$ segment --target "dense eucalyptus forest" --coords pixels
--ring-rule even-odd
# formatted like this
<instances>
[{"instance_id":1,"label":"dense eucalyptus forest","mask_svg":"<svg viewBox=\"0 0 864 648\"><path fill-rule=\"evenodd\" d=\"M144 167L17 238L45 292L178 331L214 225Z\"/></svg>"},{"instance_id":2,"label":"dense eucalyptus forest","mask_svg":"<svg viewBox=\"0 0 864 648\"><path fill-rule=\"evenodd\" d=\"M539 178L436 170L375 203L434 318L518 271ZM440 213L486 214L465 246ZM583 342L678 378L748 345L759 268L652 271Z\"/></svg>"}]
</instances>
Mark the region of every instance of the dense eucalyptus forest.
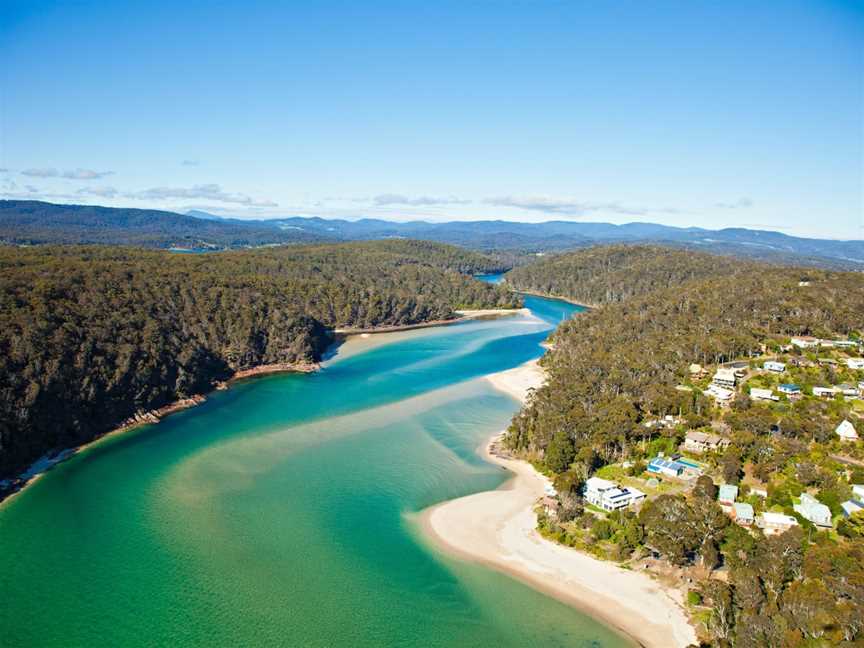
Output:
<instances>
[{"instance_id":1,"label":"dense eucalyptus forest","mask_svg":"<svg viewBox=\"0 0 864 648\"><path fill-rule=\"evenodd\" d=\"M411 241L381 241L364 243L289 247L192 255L116 247L74 247L0 248L0 477L9 476L49 450L75 446L109 430L138 411L159 408L175 400L199 394L240 370L271 364L315 363L332 340L331 328L405 325L454 318L454 309L519 306L519 300L504 289L479 282L465 275L498 269L488 257L446 245Z\"/></svg>"},{"instance_id":2,"label":"dense eucalyptus forest","mask_svg":"<svg viewBox=\"0 0 864 648\"><path fill-rule=\"evenodd\" d=\"M864 328L864 275L763 266L705 255L648 247L591 249L509 272L507 284L598 304L596 308L562 324L551 338L552 350L541 360L550 377L512 422L505 441L517 454L531 459L554 475L563 502L560 516L552 521L541 517L541 529L559 540L618 561L655 552L670 564L702 575L691 587L691 608L712 645L744 647L861 645L864 634L864 518L841 522L835 531L820 531L807 522L779 536L765 537L730 522L716 503L717 488L706 474L691 492L665 492L645 503L639 514L621 510L601 520L580 500L584 479L601 469L612 475L641 475L652 452L676 452L686 430L723 431L732 442L728 450L710 460L726 483L738 484L745 473L768 484L767 499L758 504L791 513L793 499L805 490L817 491L836 515L851 494L849 483L864 483L864 468L835 461L834 425L852 415L853 401L812 399L758 406L742 395L729 408L719 408L697 389L679 387L690 382L689 364L713 365L784 345L793 334L835 339L859 336ZM799 353L793 359L800 372L824 379L840 369ZM682 423L670 428L645 426L667 414L681 417ZM845 447L842 452L859 453L857 448Z\"/></svg>"}]
</instances>

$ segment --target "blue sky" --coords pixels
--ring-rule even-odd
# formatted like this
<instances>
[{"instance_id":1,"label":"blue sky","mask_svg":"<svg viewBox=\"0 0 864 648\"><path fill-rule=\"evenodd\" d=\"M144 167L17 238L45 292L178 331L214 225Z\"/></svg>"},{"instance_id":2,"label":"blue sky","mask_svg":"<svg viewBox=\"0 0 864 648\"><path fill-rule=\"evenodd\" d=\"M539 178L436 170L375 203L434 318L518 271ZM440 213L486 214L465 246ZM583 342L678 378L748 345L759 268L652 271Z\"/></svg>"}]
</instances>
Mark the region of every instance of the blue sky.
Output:
<instances>
[{"instance_id":1,"label":"blue sky","mask_svg":"<svg viewBox=\"0 0 864 648\"><path fill-rule=\"evenodd\" d=\"M0 6L0 196L182 210L194 207L248 218L291 214L431 220L495 218L518 220L648 221L708 227L742 226L824 237L863 238L864 130L864 3L832 2L394 2L55 2L3 0Z\"/></svg>"}]
</instances>

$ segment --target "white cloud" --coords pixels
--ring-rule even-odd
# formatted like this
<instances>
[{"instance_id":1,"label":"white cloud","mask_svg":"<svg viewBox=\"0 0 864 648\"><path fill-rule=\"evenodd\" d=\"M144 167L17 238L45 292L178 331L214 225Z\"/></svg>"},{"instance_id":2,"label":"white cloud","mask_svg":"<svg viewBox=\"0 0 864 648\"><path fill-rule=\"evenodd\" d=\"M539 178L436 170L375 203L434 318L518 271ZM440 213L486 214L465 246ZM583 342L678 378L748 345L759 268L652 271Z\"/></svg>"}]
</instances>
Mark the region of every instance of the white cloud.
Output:
<instances>
[{"instance_id":1,"label":"white cloud","mask_svg":"<svg viewBox=\"0 0 864 648\"><path fill-rule=\"evenodd\" d=\"M582 216L596 212L610 212L623 215L639 215L651 212L677 213L676 209L667 207L659 208L629 207L616 202L608 203L596 203L565 198L556 198L545 196L499 196L485 199L484 203L495 206L508 207L551 214L575 216Z\"/></svg>"},{"instance_id":2,"label":"white cloud","mask_svg":"<svg viewBox=\"0 0 864 648\"><path fill-rule=\"evenodd\" d=\"M454 196L437 197L427 196L422 196L412 197L400 194L380 194L372 198L373 203L378 206L398 205L417 206L454 205L470 204L471 200L460 199Z\"/></svg>"},{"instance_id":3,"label":"white cloud","mask_svg":"<svg viewBox=\"0 0 864 648\"><path fill-rule=\"evenodd\" d=\"M67 179L80 180L87 180L98 179L114 174L110 171L103 171L101 172L88 169L79 168L72 170L58 171L56 168L47 167L43 168L31 168L21 171L21 174L30 177L49 178L60 177Z\"/></svg>"},{"instance_id":4,"label":"white cloud","mask_svg":"<svg viewBox=\"0 0 864 648\"><path fill-rule=\"evenodd\" d=\"M123 194L126 197L141 200L202 199L225 203L259 207L275 207L279 204L269 200L256 200L245 194L224 192L219 184L203 184L190 187L157 187L135 192Z\"/></svg>"},{"instance_id":5,"label":"white cloud","mask_svg":"<svg viewBox=\"0 0 864 648\"><path fill-rule=\"evenodd\" d=\"M78 190L77 194L95 196L105 198L115 198L119 193L114 187L106 186L99 186L95 187L86 187Z\"/></svg>"},{"instance_id":6,"label":"white cloud","mask_svg":"<svg viewBox=\"0 0 864 648\"><path fill-rule=\"evenodd\" d=\"M726 209L735 209L748 208L753 206L753 201L749 198L743 197L734 202L726 202L716 203L715 206L719 208Z\"/></svg>"},{"instance_id":7,"label":"white cloud","mask_svg":"<svg viewBox=\"0 0 864 648\"><path fill-rule=\"evenodd\" d=\"M47 178L52 177L57 177L60 173L54 168L30 168L21 171L21 174L26 176L33 177Z\"/></svg>"},{"instance_id":8,"label":"white cloud","mask_svg":"<svg viewBox=\"0 0 864 648\"><path fill-rule=\"evenodd\" d=\"M67 179L86 180L100 179L107 176L113 175L113 171L107 171L99 172L87 169L78 168L74 170L68 170L63 172L62 177Z\"/></svg>"}]
</instances>

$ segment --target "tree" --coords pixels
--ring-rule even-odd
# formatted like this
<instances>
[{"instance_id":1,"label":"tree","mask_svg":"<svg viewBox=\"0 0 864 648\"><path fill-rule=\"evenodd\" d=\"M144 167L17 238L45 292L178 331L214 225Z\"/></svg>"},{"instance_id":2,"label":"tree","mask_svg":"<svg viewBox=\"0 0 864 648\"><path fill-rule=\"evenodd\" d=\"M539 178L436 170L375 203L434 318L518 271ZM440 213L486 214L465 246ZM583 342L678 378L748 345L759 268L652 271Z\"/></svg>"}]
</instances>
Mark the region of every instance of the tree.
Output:
<instances>
[{"instance_id":1,"label":"tree","mask_svg":"<svg viewBox=\"0 0 864 648\"><path fill-rule=\"evenodd\" d=\"M565 471L573 461L575 457L575 447L572 439L566 431L562 429L557 431L553 436L546 451L544 459L546 466L551 470L558 473Z\"/></svg>"},{"instance_id":2,"label":"tree","mask_svg":"<svg viewBox=\"0 0 864 648\"><path fill-rule=\"evenodd\" d=\"M696 497L700 497L712 500L716 499L718 493L718 489L709 475L700 475L695 484L693 490L693 495Z\"/></svg>"},{"instance_id":3,"label":"tree","mask_svg":"<svg viewBox=\"0 0 864 648\"><path fill-rule=\"evenodd\" d=\"M721 461L721 466L724 480L728 484L737 484L741 476L742 466L740 457L735 449L729 448L724 454Z\"/></svg>"},{"instance_id":4,"label":"tree","mask_svg":"<svg viewBox=\"0 0 864 648\"><path fill-rule=\"evenodd\" d=\"M645 504L640 513L639 518L644 527L647 544L665 556L674 564L682 565L687 563L691 554L699 547L703 539L698 530L687 502L682 495L661 495L656 499Z\"/></svg>"}]
</instances>

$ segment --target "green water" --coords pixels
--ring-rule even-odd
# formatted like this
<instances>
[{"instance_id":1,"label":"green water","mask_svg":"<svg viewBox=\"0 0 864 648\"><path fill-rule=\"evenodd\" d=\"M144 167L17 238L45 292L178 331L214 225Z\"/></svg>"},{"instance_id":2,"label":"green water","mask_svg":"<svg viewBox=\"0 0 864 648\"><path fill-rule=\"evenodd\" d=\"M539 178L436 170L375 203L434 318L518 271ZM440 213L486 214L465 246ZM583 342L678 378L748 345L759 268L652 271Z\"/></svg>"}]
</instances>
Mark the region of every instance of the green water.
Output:
<instances>
[{"instance_id":1,"label":"green water","mask_svg":"<svg viewBox=\"0 0 864 648\"><path fill-rule=\"evenodd\" d=\"M429 547L417 531L415 513L436 502L500 485L506 473L480 460L474 451L490 433L504 428L519 405L491 388L480 376L517 365L540 354L539 344L553 326L577 309L560 302L527 298L533 315L416 331L348 343L318 374L273 376L242 383L156 425L105 440L56 468L0 509L0 646L15 646L547 646L624 646L626 642L593 620L497 572L447 557Z\"/></svg>"}]
</instances>

